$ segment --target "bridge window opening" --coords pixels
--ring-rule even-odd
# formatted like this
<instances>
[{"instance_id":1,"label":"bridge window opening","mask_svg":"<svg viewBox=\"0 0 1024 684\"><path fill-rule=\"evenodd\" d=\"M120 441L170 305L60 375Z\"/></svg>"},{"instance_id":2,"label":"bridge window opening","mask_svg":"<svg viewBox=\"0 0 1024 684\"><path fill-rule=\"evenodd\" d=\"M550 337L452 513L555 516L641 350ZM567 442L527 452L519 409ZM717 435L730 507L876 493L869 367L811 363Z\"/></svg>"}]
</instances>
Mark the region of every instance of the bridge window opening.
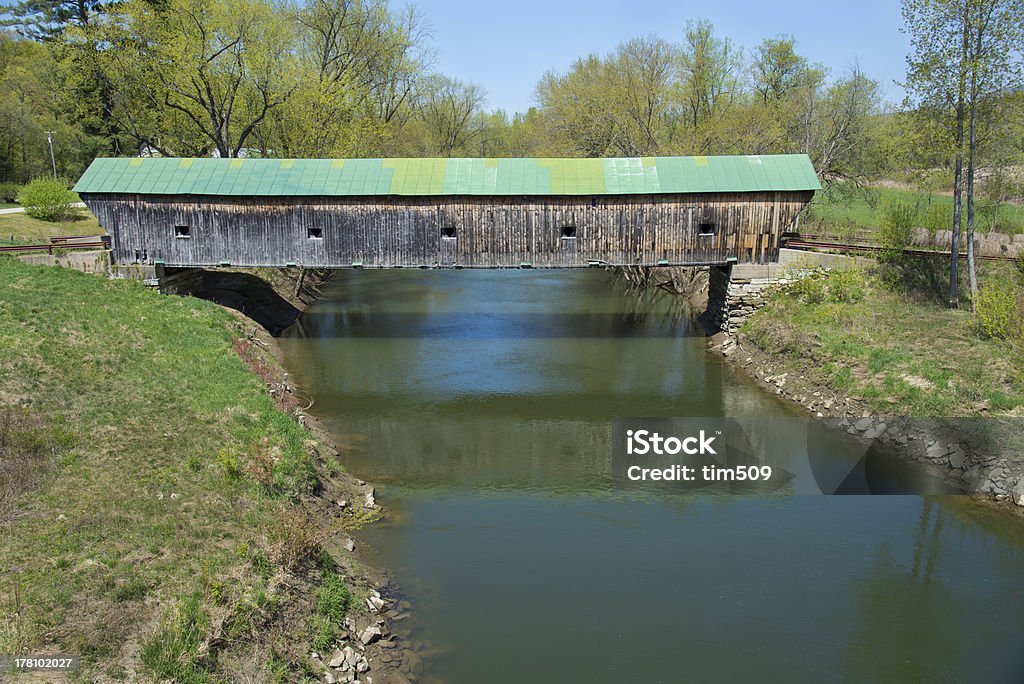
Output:
<instances>
[{"instance_id":1,"label":"bridge window opening","mask_svg":"<svg viewBox=\"0 0 1024 684\"><path fill-rule=\"evenodd\" d=\"M175 238L190 238L190 226L174 226L174 234Z\"/></svg>"},{"instance_id":2,"label":"bridge window opening","mask_svg":"<svg viewBox=\"0 0 1024 684\"><path fill-rule=\"evenodd\" d=\"M575 226L563 226L560 230L560 234L562 239L575 239L577 235Z\"/></svg>"},{"instance_id":3,"label":"bridge window opening","mask_svg":"<svg viewBox=\"0 0 1024 684\"><path fill-rule=\"evenodd\" d=\"M449 240L454 240L457 236L455 227L450 226L441 228L442 239Z\"/></svg>"},{"instance_id":4,"label":"bridge window opening","mask_svg":"<svg viewBox=\"0 0 1024 684\"><path fill-rule=\"evenodd\" d=\"M706 222L704 223L700 223L698 227L698 234L702 236L712 236L716 234L716 224L711 222Z\"/></svg>"},{"instance_id":5,"label":"bridge window opening","mask_svg":"<svg viewBox=\"0 0 1024 684\"><path fill-rule=\"evenodd\" d=\"M307 227L307 235L309 239L323 239L323 227Z\"/></svg>"}]
</instances>

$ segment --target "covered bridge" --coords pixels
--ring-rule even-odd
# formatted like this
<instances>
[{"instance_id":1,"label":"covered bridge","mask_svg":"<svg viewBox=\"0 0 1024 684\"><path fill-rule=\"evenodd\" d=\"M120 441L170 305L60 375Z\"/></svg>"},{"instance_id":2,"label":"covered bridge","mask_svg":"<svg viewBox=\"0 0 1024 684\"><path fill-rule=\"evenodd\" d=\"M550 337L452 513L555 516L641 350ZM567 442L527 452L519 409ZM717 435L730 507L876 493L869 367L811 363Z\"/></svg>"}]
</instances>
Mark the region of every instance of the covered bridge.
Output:
<instances>
[{"instance_id":1,"label":"covered bridge","mask_svg":"<svg viewBox=\"0 0 1024 684\"><path fill-rule=\"evenodd\" d=\"M574 267L592 265L688 265L775 261L781 236L820 186L807 155L573 159L236 159L100 158L92 163L74 188L111 236L114 262L123 264L140 262L180 267L225 265L255 267Z\"/></svg>"}]
</instances>

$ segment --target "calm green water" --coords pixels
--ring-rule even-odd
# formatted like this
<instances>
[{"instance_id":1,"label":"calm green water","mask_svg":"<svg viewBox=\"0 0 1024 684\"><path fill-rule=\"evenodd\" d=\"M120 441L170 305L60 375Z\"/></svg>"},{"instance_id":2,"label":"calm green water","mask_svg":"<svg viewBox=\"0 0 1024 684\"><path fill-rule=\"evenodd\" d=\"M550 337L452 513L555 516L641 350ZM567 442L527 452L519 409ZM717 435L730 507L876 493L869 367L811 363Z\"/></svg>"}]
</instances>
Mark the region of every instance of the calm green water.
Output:
<instances>
[{"instance_id":1,"label":"calm green water","mask_svg":"<svg viewBox=\"0 0 1024 684\"><path fill-rule=\"evenodd\" d=\"M671 321L660 302L641 302L620 292L601 271L581 271L357 271L340 273L317 304L281 340L292 376L317 398L313 411L347 450L344 460L352 473L378 485L378 498L393 512L387 521L368 529L363 537L415 607L407 637L426 642L430 655L425 682L1024 682L1024 525L980 509L964 499L908 496L685 496L620 490L610 482L610 423L616 416L792 416L785 406L709 354L692 320ZM853 457L845 440L819 436L815 443L839 464ZM794 430L791 448L795 464L808 441Z\"/></svg>"}]
</instances>

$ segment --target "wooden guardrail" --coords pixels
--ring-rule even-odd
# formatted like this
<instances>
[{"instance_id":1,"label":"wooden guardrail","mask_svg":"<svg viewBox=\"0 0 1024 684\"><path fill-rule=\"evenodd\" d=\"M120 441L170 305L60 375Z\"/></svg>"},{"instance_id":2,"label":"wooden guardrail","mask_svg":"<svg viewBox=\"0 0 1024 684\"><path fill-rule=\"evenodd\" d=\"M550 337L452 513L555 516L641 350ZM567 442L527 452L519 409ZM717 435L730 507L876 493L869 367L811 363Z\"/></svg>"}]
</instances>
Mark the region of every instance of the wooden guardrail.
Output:
<instances>
[{"instance_id":1,"label":"wooden guardrail","mask_svg":"<svg viewBox=\"0 0 1024 684\"><path fill-rule=\"evenodd\" d=\"M0 246L0 253L34 252L43 251L52 255L54 250L83 249L110 249L110 236L93 236L59 236L51 237L49 243L33 245L18 245Z\"/></svg>"},{"instance_id":2,"label":"wooden guardrail","mask_svg":"<svg viewBox=\"0 0 1024 684\"><path fill-rule=\"evenodd\" d=\"M103 241L109 243L110 239L109 235L79 235L75 236L50 236L49 241L54 244L62 244L74 241Z\"/></svg>"},{"instance_id":3,"label":"wooden guardrail","mask_svg":"<svg viewBox=\"0 0 1024 684\"><path fill-rule=\"evenodd\" d=\"M782 247L797 249L810 249L833 250L845 252L878 253L886 249L880 246L861 242L855 243L849 243L831 239L826 236L809 234L788 237L784 236L782 240ZM951 253L949 250L939 250L912 248L905 248L901 250L904 254L915 256L940 256L949 257ZM975 259L990 261L1017 261L1017 257L975 254ZM966 259L967 255L966 251L960 251L958 257Z\"/></svg>"}]
</instances>

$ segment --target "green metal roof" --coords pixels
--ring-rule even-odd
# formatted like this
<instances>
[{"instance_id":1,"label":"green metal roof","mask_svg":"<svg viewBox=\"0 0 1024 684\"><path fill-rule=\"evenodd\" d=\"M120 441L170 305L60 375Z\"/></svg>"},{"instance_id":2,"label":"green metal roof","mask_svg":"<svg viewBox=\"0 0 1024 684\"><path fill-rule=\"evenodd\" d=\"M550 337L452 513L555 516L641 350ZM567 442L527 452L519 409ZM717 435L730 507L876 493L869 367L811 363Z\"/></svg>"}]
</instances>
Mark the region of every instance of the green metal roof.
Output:
<instances>
[{"instance_id":1,"label":"green metal roof","mask_svg":"<svg viewBox=\"0 0 1024 684\"><path fill-rule=\"evenodd\" d=\"M238 196L493 195L591 195L818 190L820 185L807 155L733 156L567 159L544 158L337 159L96 158L74 188L79 193L170 194Z\"/></svg>"}]
</instances>

